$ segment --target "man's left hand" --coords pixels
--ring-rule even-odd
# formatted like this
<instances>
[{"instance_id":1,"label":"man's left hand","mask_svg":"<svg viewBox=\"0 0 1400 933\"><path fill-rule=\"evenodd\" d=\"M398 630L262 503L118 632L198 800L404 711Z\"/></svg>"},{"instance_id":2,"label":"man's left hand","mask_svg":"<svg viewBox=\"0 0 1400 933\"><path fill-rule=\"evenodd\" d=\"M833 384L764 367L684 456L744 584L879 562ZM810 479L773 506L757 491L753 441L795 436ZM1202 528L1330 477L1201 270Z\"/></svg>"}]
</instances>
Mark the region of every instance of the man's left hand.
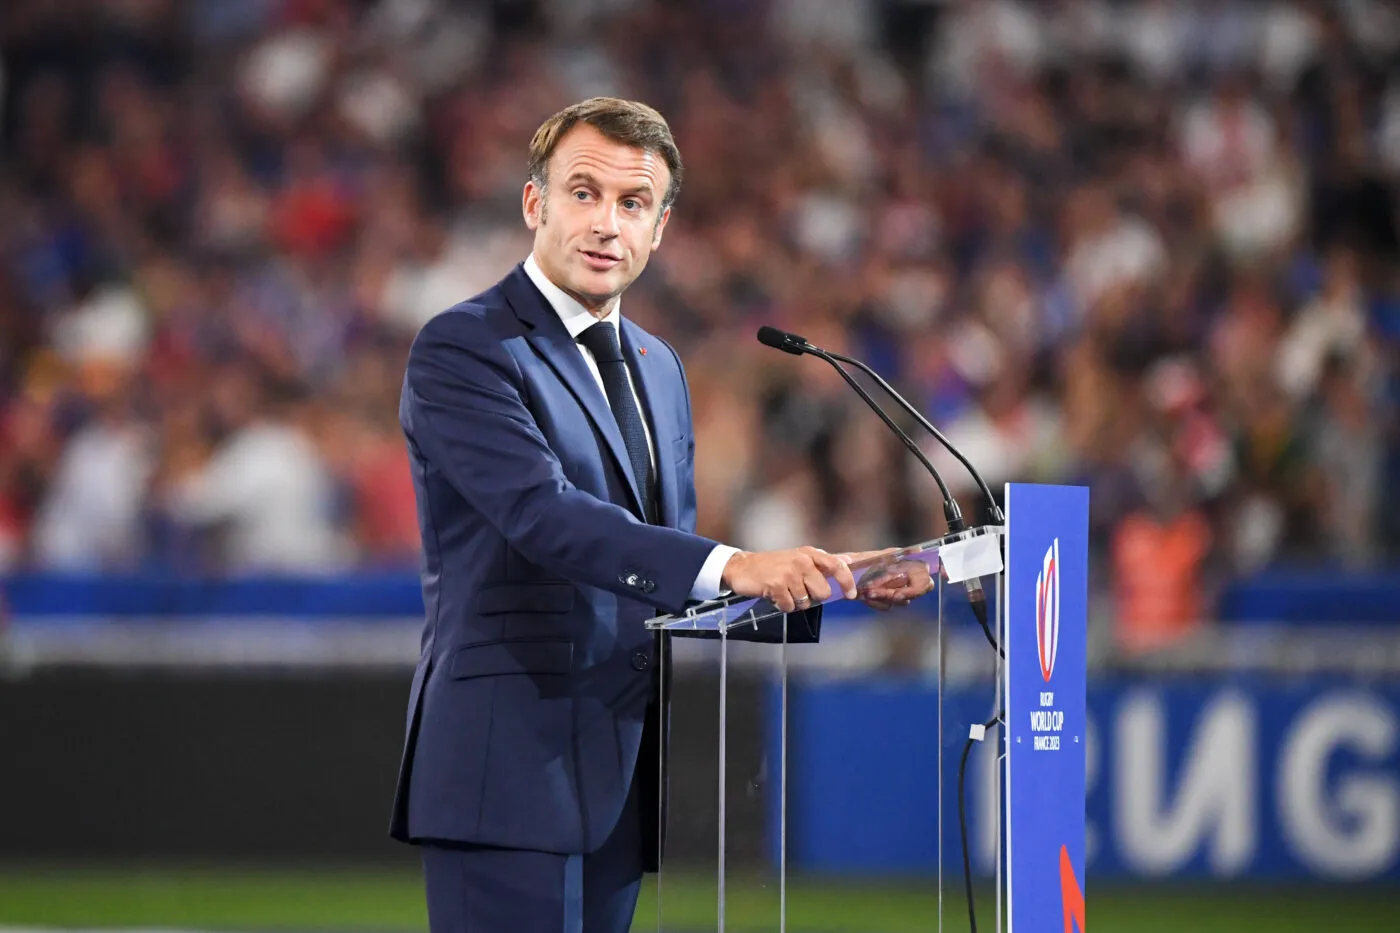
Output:
<instances>
[{"instance_id":1,"label":"man's left hand","mask_svg":"<svg viewBox=\"0 0 1400 933\"><path fill-rule=\"evenodd\" d=\"M887 568L867 570L857 583L859 597L867 606L882 611L895 607L907 606L911 601L932 591L934 584L928 566L919 560L907 560L893 563ZM854 552L837 555L843 561L850 564L895 553L897 548L881 551Z\"/></svg>"}]
</instances>

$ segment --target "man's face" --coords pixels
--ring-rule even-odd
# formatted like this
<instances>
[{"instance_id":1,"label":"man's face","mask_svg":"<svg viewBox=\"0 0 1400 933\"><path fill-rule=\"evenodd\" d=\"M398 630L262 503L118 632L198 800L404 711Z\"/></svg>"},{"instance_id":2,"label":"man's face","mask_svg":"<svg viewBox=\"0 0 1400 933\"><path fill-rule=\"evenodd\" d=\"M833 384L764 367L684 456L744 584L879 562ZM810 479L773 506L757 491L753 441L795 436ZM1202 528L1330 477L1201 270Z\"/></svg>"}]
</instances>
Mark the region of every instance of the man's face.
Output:
<instances>
[{"instance_id":1,"label":"man's face","mask_svg":"<svg viewBox=\"0 0 1400 933\"><path fill-rule=\"evenodd\" d=\"M661 210L661 201L670 182L670 172L661 155L612 141L587 123L573 127L559 142L549 162L545 191L530 180L524 188L523 210L527 226L534 232L534 257L548 278L594 313L605 314L613 302L642 272L652 251L659 247L670 209Z\"/></svg>"}]
</instances>

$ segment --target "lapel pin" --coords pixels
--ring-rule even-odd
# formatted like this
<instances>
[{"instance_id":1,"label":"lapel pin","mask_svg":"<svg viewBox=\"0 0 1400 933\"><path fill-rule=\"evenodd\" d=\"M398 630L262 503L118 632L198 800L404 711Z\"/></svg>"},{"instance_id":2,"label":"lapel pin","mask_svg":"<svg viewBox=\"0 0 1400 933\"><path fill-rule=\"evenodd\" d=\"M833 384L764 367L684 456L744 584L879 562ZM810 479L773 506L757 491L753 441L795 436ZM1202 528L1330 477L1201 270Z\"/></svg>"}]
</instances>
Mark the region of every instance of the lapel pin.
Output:
<instances>
[{"instance_id":1,"label":"lapel pin","mask_svg":"<svg viewBox=\"0 0 1400 933\"><path fill-rule=\"evenodd\" d=\"M647 353L647 349L644 347L639 347L639 351L640 355L645 356Z\"/></svg>"}]
</instances>

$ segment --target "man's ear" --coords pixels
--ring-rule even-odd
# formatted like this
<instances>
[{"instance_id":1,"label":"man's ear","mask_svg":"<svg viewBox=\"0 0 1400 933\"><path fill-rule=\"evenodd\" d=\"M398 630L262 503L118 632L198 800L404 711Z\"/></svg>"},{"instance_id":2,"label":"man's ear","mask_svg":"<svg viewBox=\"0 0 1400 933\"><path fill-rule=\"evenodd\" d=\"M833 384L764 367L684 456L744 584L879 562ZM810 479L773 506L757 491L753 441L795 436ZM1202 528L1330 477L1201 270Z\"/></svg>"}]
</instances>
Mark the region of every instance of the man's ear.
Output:
<instances>
[{"instance_id":1,"label":"man's ear","mask_svg":"<svg viewBox=\"0 0 1400 933\"><path fill-rule=\"evenodd\" d=\"M661 244L664 230L671 213L671 207L667 206L662 212L658 220L654 229L652 245L652 251L658 249Z\"/></svg>"},{"instance_id":2,"label":"man's ear","mask_svg":"<svg viewBox=\"0 0 1400 933\"><path fill-rule=\"evenodd\" d=\"M544 193L534 180L528 180L524 187L522 197L522 212L526 226L531 232L535 231L542 221Z\"/></svg>"}]
</instances>

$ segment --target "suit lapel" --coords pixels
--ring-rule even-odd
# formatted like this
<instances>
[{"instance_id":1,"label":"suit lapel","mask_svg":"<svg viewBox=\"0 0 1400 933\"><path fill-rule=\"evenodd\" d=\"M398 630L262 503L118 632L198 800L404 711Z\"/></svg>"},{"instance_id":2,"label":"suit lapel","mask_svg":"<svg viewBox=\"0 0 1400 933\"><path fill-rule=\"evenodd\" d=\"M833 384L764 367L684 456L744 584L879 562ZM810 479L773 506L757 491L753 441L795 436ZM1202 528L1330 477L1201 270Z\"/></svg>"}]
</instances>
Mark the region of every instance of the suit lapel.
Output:
<instances>
[{"instance_id":1,"label":"suit lapel","mask_svg":"<svg viewBox=\"0 0 1400 933\"><path fill-rule=\"evenodd\" d=\"M669 354L659 342L633 323L624 318L621 327L621 342L624 356L631 371L651 430L659 489L662 523L669 527L677 527L679 519L679 487L672 448L672 439L682 435L673 413L667 381L661 373L662 366L669 374Z\"/></svg>"},{"instance_id":2,"label":"suit lapel","mask_svg":"<svg viewBox=\"0 0 1400 933\"><path fill-rule=\"evenodd\" d=\"M632 506L641 511L641 499L625 444L603 391L588 368L576 344L557 315L525 274L523 264L517 266L502 282L502 287L518 316L533 327L525 338L558 376L580 403L607 446L631 493Z\"/></svg>"}]
</instances>

